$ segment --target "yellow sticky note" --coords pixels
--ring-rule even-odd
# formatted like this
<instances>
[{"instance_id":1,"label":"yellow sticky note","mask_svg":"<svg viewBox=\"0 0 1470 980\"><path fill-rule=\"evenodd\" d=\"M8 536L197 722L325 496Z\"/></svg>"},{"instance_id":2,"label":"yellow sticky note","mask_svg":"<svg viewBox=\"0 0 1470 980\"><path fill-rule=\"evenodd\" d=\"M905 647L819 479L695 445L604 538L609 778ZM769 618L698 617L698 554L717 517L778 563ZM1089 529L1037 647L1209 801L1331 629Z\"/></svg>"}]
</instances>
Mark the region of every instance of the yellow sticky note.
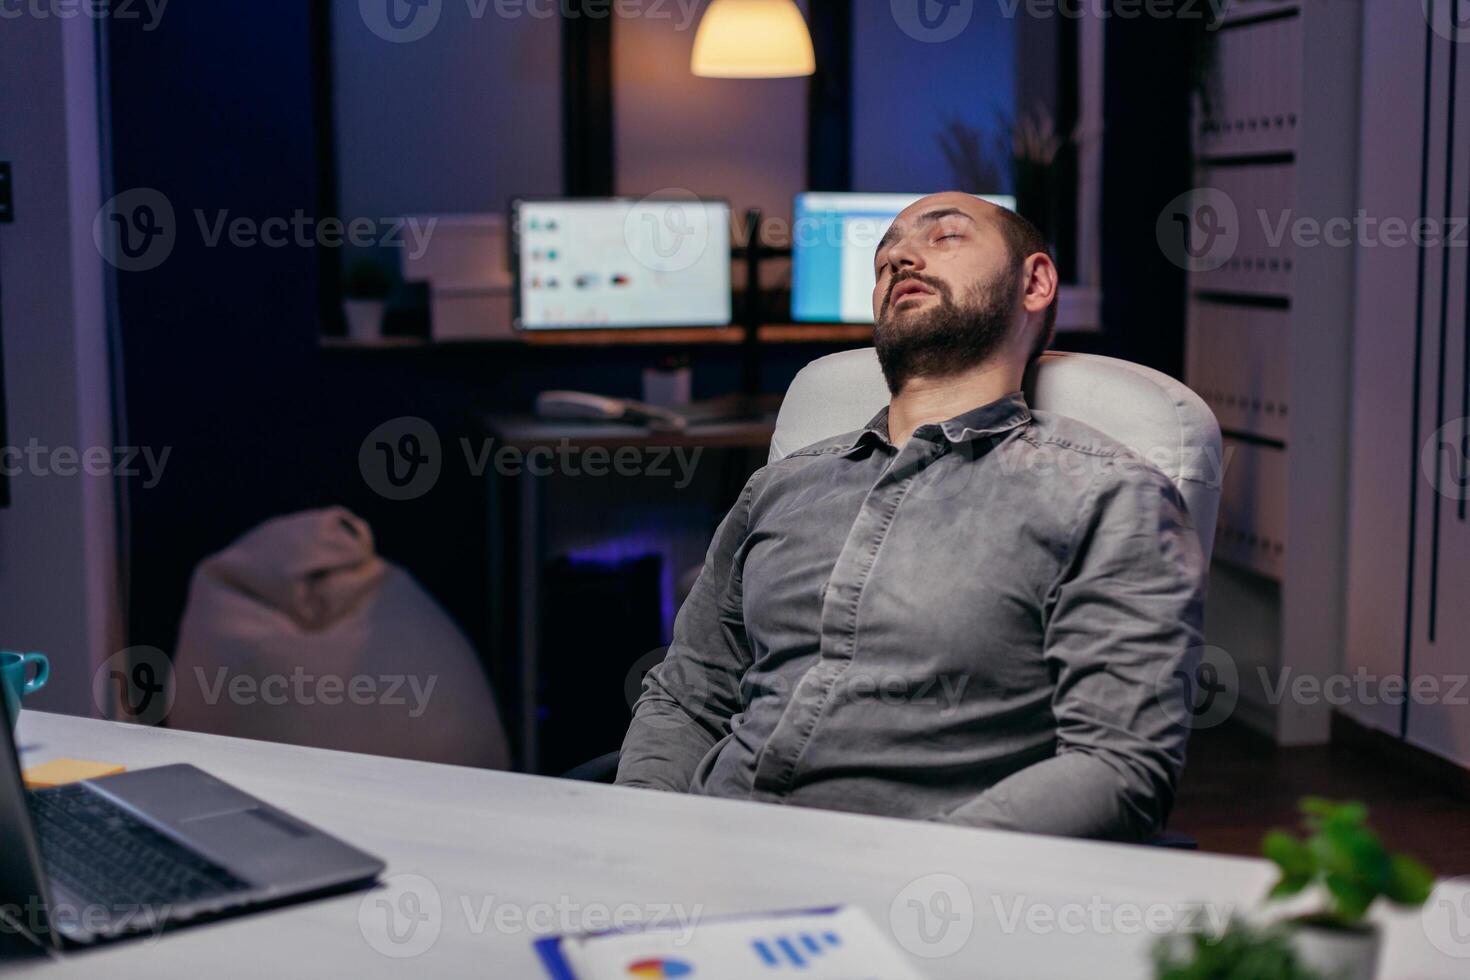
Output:
<instances>
[{"instance_id":1,"label":"yellow sticky note","mask_svg":"<svg viewBox=\"0 0 1470 980\"><path fill-rule=\"evenodd\" d=\"M120 765L84 760L61 758L23 770L23 777L27 789L43 789L88 779L92 779L124 772L126 767Z\"/></svg>"}]
</instances>

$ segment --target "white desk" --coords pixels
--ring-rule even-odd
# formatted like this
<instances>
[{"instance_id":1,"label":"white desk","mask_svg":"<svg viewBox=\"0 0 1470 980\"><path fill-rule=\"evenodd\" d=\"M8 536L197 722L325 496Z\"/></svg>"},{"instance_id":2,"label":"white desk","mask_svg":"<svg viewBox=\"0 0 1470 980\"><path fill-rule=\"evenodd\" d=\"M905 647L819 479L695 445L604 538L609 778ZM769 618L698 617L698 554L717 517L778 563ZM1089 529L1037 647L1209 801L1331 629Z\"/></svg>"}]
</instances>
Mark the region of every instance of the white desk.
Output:
<instances>
[{"instance_id":1,"label":"white desk","mask_svg":"<svg viewBox=\"0 0 1470 980\"><path fill-rule=\"evenodd\" d=\"M24 711L18 735L26 765L65 755L142 766L189 761L386 859L389 875L422 875L439 895L441 914L394 948L383 931L382 888L167 933L157 941L129 941L51 961L35 958L0 963L0 968L25 976L197 978L201 976L324 977L442 976L534 979L543 975L530 945L536 935L577 926L579 915L610 914L628 903L714 914L856 903L886 930L894 901L905 912L914 880L941 873L961 878L973 898L974 916L952 923L943 943L972 930L965 944L946 958L913 958L922 975L937 978L1121 978L1146 976L1151 936L1128 919L1163 914L1185 902L1251 905L1273 879L1263 862L1143 848L1101 845L772 806L704 799L138 727ZM1430 945L1416 915L1388 915L1384 977L1450 978L1470 976L1470 960L1448 958ZM413 958L392 958L373 946L410 951L431 936L437 923L437 941ZM1094 914L1120 928L1092 929Z\"/></svg>"}]
</instances>

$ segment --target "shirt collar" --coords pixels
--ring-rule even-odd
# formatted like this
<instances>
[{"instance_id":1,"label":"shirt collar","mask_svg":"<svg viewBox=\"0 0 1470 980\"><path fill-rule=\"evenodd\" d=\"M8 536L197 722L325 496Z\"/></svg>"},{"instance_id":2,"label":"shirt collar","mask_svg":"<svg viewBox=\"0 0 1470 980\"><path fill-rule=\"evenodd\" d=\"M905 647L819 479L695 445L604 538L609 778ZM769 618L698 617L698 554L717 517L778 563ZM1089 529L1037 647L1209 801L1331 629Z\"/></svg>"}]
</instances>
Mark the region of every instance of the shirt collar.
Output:
<instances>
[{"instance_id":1,"label":"shirt collar","mask_svg":"<svg viewBox=\"0 0 1470 980\"><path fill-rule=\"evenodd\" d=\"M1007 395L942 422L938 426L945 439L954 444L962 444L976 439L997 435L1028 423L1032 418L1023 393L1018 391ZM893 448L889 434L889 406L884 406L860 431L847 451L852 452L866 445L879 444Z\"/></svg>"}]
</instances>

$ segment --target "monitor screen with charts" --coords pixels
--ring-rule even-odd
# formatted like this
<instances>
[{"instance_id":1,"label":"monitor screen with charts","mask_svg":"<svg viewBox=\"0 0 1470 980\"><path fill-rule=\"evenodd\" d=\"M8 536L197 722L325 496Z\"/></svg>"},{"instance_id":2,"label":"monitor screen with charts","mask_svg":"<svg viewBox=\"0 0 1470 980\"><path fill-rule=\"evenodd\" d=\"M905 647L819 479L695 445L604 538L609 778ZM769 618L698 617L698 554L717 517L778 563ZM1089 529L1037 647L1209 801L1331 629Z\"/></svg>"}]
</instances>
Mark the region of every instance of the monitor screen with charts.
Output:
<instances>
[{"instance_id":1,"label":"monitor screen with charts","mask_svg":"<svg viewBox=\"0 0 1470 980\"><path fill-rule=\"evenodd\" d=\"M794 213L792 275L792 314L797 322L872 323L871 296L874 283L874 259L877 245L897 215L924 194L830 193L805 193L797 196ZM1015 197L998 195L979 195L984 200L1014 210Z\"/></svg>"},{"instance_id":2,"label":"monitor screen with charts","mask_svg":"<svg viewBox=\"0 0 1470 980\"><path fill-rule=\"evenodd\" d=\"M731 220L728 202L691 199L599 199L519 200L512 203L512 259L515 275L515 327L529 331L661 327L724 326L731 322Z\"/></svg>"}]
</instances>

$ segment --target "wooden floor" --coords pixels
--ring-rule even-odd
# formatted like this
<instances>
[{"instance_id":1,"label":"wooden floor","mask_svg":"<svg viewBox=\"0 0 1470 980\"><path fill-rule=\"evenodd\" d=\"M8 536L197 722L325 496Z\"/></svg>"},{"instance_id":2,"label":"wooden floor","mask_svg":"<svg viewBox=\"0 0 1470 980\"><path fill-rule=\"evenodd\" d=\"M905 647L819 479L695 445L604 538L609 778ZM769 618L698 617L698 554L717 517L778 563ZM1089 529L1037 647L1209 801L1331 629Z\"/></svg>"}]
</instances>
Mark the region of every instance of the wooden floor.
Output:
<instances>
[{"instance_id":1,"label":"wooden floor","mask_svg":"<svg viewBox=\"0 0 1470 980\"><path fill-rule=\"evenodd\" d=\"M1168 829L1196 837L1202 850L1259 857L1261 835L1275 827L1297 829L1296 800L1305 794L1362 801L1370 807L1371 820L1392 850L1409 852L1442 876L1470 875L1470 801L1456 795L1440 781L1366 751L1342 746L1280 749L1263 737L1232 724L1193 733L1188 763Z\"/></svg>"}]
</instances>

